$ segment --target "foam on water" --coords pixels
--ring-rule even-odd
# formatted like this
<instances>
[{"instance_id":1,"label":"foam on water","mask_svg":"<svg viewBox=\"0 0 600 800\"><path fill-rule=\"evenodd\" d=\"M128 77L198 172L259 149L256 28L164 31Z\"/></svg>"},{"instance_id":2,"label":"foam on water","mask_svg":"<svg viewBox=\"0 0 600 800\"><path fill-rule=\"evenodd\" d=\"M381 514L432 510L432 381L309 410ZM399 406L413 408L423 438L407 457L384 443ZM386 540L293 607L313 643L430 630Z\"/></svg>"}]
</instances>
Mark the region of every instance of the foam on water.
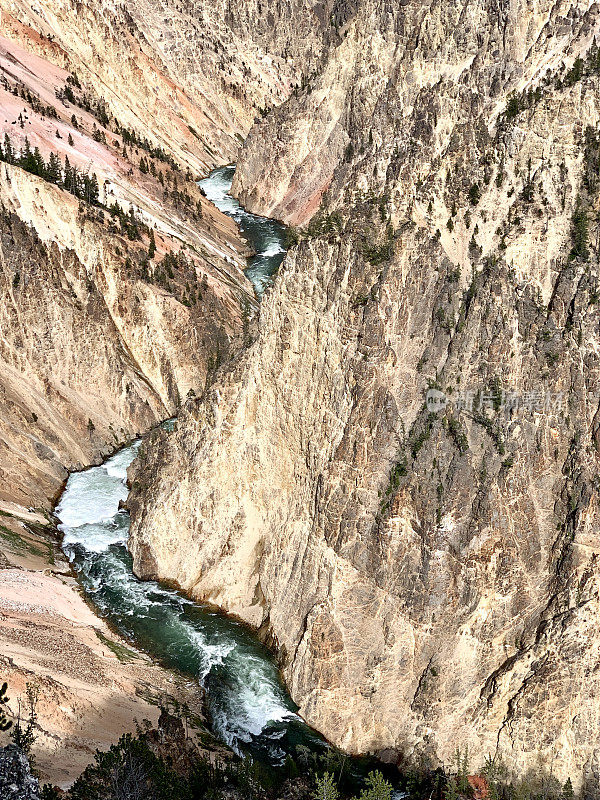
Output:
<instances>
[{"instance_id":1,"label":"foam on water","mask_svg":"<svg viewBox=\"0 0 600 800\"><path fill-rule=\"evenodd\" d=\"M61 522L61 530L74 529L84 525L91 525L98 523L110 522L118 511L119 503L125 500L128 492L125 483L128 467L135 457L139 448L140 442L136 441L132 445L121 450L101 466L94 467L84 472L74 473L69 477L67 488L63 494L55 511Z\"/></svg>"},{"instance_id":2,"label":"foam on water","mask_svg":"<svg viewBox=\"0 0 600 800\"><path fill-rule=\"evenodd\" d=\"M241 207L238 201L229 194L235 169L232 167L225 167L213 171L208 177L199 181L199 185L204 191L207 198L220 210L229 215L240 214L245 213Z\"/></svg>"},{"instance_id":3,"label":"foam on water","mask_svg":"<svg viewBox=\"0 0 600 800\"><path fill-rule=\"evenodd\" d=\"M56 510L57 515L61 521L62 526L74 529L84 525L107 522L113 518L120 501L127 498L127 489L123 481L108 475L105 467L96 467L84 473L74 473L69 479L68 485Z\"/></svg>"},{"instance_id":4,"label":"foam on water","mask_svg":"<svg viewBox=\"0 0 600 800\"><path fill-rule=\"evenodd\" d=\"M235 220L256 253L248 259L246 275L252 283L259 298L272 283L286 252L284 245L285 231L283 225L275 221L249 213L241 207L238 201L229 194L235 170L233 166L217 168L206 178L198 182L207 197L216 207Z\"/></svg>"},{"instance_id":5,"label":"foam on water","mask_svg":"<svg viewBox=\"0 0 600 800\"><path fill-rule=\"evenodd\" d=\"M235 748L256 743L276 760L283 753L272 743L286 732L273 733L272 726L292 719L302 724L280 681L277 669L267 654L242 625L190 601L181 595L154 582L142 582L133 574L130 557L125 546L129 528L129 517L118 505L127 497L126 474L139 446L138 442L120 451L102 466L71 475L56 511L64 537L63 546L75 568L85 589L98 608L132 643L172 666L195 677L207 689L209 706L215 729L229 745ZM266 744L259 741L266 731Z\"/></svg>"},{"instance_id":6,"label":"foam on water","mask_svg":"<svg viewBox=\"0 0 600 800\"><path fill-rule=\"evenodd\" d=\"M132 444L130 448L125 448L116 453L113 457L107 460L103 466L109 476L118 478L122 481L126 481L127 475L127 470L137 454L140 444L139 440Z\"/></svg>"},{"instance_id":7,"label":"foam on water","mask_svg":"<svg viewBox=\"0 0 600 800\"><path fill-rule=\"evenodd\" d=\"M274 241L266 246L266 248L260 255L267 258L281 254L285 253L285 250L278 241Z\"/></svg>"},{"instance_id":8,"label":"foam on water","mask_svg":"<svg viewBox=\"0 0 600 800\"><path fill-rule=\"evenodd\" d=\"M127 640L168 667L190 676L204 686L213 728L229 746L239 751L245 750L273 764L283 764L287 753L294 754L295 746L301 744L321 753L329 746L301 720L282 684L277 667L268 653L243 625L154 582L142 582L135 577L126 544L129 530L129 516L118 508L127 495L127 469L137 454L140 441L122 449L102 465L70 476L56 511L64 537L63 546L85 590L98 609ZM229 193L234 172L233 166L216 170L200 183L209 199L221 210L234 218L256 252L248 261L247 276L252 282L259 298L272 282L285 253L283 226L276 222L247 213ZM162 426L170 432L175 423L172 419Z\"/></svg>"},{"instance_id":9,"label":"foam on water","mask_svg":"<svg viewBox=\"0 0 600 800\"><path fill-rule=\"evenodd\" d=\"M84 524L78 527L60 526L63 531L63 548L70 549L71 557L73 556L72 546L84 541L86 549L91 552L100 553L107 550L113 544L125 544L128 533L128 518L125 514L121 514L99 523Z\"/></svg>"}]
</instances>

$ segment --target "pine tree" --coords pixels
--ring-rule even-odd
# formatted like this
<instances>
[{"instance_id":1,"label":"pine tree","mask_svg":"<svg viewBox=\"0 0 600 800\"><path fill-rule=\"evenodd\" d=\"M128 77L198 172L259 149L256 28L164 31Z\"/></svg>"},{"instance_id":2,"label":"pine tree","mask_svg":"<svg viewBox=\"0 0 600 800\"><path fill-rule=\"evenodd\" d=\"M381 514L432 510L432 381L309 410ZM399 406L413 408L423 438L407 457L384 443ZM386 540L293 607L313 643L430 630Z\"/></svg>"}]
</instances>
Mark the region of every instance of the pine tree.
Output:
<instances>
[{"instance_id":1,"label":"pine tree","mask_svg":"<svg viewBox=\"0 0 600 800\"><path fill-rule=\"evenodd\" d=\"M460 796L458 791L457 782L455 778L452 776L448 778L446 785L444 796L445 800L460 800Z\"/></svg>"},{"instance_id":2,"label":"pine tree","mask_svg":"<svg viewBox=\"0 0 600 800\"><path fill-rule=\"evenodd\" d=\"M37 145L34 151L32 160L33 164L33 174L37 175L41 177L46 177L46 164Z\"/></svg>"},{"instance_id":3,"label":"pine tree","mask_svg":"<svg viewBox=\"0 0 600 800\"><path fill-rule=\"evenodd\" d=\"M327 772L322 776L318 776L316 779L316 790L313 795L314 800L338 800L339 796L339 793L332 774Z\"/></svg>"},{"instance_id":4,"label":"pine tree","mask_svg":"<svg viewBox=\"0 0 600 800\"><path fill-rule=\"evenodd\" d=\"M74 146L74 141L72 136L71 133L69 133L68 138L68 142L69 146Z\"/></svg>"},{"instance_id":5,"label":"pine tree","mask_svg":"<svg viewBox=\"0 0 600 800\"><path fill-rule=\"evenodd\" d=\"M24 147L22 148L19 160L19 166L29 172L33 172L35 168L35 163L34 154L31 147L28 137L26 137L25 140Z\"/></svg>"},{"instance_id":6,"label":"pine tree","mask_svg":"<svg viewBox=\"0 0 600 800\"><path fill-rule=\"evenodd\" d=\"M50 155L48 164L46 170L46 177L48 181L54 184L60 184L62 180L62 168L60 160L56 153L51 153Z\"/></svg>"},{"instance_id":7,"label":"pine tree","mask_svg":"<svg viewBox=\"0 0 600 800\"><path fill-rule=\"evenodd\" d=\"M562 800L573 800L575 795L574 791L570 777L569 776L563 786L561 796Z\"/></svg>"},{"instance_id":8,"label":"pine tree","mask_svg":"<svg viewBox=\"0 0 600 800\"><path fill-rule=\"evenodd\" d=\"M72 192L76 197L80 198L84 198L85 194L85 184L82 176L76 167L72 167Z\"/></svg>"},{"instance_id":9,"label":"pine tree","mask_svg":"<svg viewBox=\"0 0 600 800\"><path fill-rule=\"evenodd\" d=\"M391 784L385 780L383 775L380 771L370 772L365 781L367 788L362 790L360 796L359 800L391 800L393 788Z\"/></svg>"},{"instance_id":10,"label":"pine tree","mask_svg":"<svg viewBox=\"0 0 600 800\"><path fill-rule=\"evenodd\" d=\"M96 174L94 173L91 177L86 174L83 178L83 191L86 201L92 205L97 205L99 198L99 187Z\"/></svg>"},{"instance_id":11,"label":"pine tree","mask_svg":"<svg viewBox=\"0 0 600 800\"><path fill-rule=\"evenodd\" d=\"M576 257L587 258L588 254L588 219L587 210L579 197L578 197L575 210L572 217L572 255Z\"/></svg>"},{"instance_id":12,"label":"pine tree","mask_svg":"<svg viewBox=\"0 0 600 800\"><path fill-rule=\"evenodd\" d=\"M154 231L153 229L150 229L150 237L148 253L148 258L153 259L155 255L156 251L156 245Z\"/></svg>"},{"instance_id":13,"label":"pine tree","mask_svg":"<svg viewBox=\"0 0 600 800\"><path fill-rule=\"evenodd\" d=\"M32 683L27 683L26 688L26 719L21 717L21 713L22 709L21 700L18 701L18 711L16 723L10 735L16 745L22 749L26 754L30 752L32 746L36 738L35 730L37 726L37 707L39 696L39 687Z\"/></svg>"},{"instance_id":14,"label":"pine tree","mask_svg":"<svg viewBox=\"0 0 600 800\"><path fill-rule=\"evenodd\" d=\"M461 749L457 745L454 756L456 765L456 777L458 789L461 793L469 791L470 785L468 780L469 770L469 756L468 745L466 745L463 756Z\"/></svg>"},{"instance_id":15,"label":"pine tree","mask_svg":"<svg viewBox=\"0 0 600 800\"><path fill-rule=\"evenodd\" d=\"M67 191L72 192L73 182L73 169L70 164L69 159L67 155L65 158L64 177L64 187Z\"/></svg>"},{"instance_id":16,"label":"pine tree","mask_svg":"<svg viewBox=\"0 0 600 800\"><path fill-rule=\"evenodd\" d=\"M15 164L15 156L13 147L8 133L5 133L4 140L3 156L5 161L10 164Z\"/></svg>"},{"instance_id":17,"label":"pine tree","mask_svg":"<svg viewBox=\"0 0 600 800\"><path fill-rule=\"evenodd\" d=\"M67 155L65 159L64 180L64 189L79 198L83 198L84 194L84 186L82 186L82 179L77 169L71 165Z\"/></svg>"}]
</instances>

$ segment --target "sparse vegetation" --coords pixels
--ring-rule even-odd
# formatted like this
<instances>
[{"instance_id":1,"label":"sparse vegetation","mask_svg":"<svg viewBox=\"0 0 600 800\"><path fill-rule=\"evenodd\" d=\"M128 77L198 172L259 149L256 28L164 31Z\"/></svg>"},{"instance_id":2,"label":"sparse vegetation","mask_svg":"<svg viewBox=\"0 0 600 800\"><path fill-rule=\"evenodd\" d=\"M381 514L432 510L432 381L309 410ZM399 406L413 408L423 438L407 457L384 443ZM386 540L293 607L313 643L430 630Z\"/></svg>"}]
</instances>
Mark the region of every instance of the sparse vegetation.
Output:
<instances>
[{"instance_id":1,"label":"sparse vegetation","mask_svg":"<svg viewBox=\"0 0 600 800\"><path fill-rule=\"evenodd\" d=\"M12 727L13 723L7 716L3 706L8 706L9 700L7 695L8 685L5 681L0 688L0 732L6 732Z\"/></svg>"},{"instance_id":2,"label":"sparse vegetation","mask_svg":"<svg viewBox=\"0 0 600 800\"><path fill-rule=\"evenodd\" d=\"M476 182L471 185L468 192L469 202L474 206L478 204L480 200L481 196L481 190L479 184Z\"/></svg>"},{"instance_id":3,"label":"sparse vegetation","mask_svg":"<svg viewBox=\"0 0 600 800\"><path fill-rule=\"evenodd\" d=\"M413 458L416 458L418 454L430 436L433 428L433 423L437 416L433 413L429 413L421 430L413 439L411 447L411 451Z\"/></svg>"},{"instance_id":4,"label":"sparse vegetation","mask_svg":"<svg viewBox=\"0 0 600 800\"><path fill-rule=\"evenodd\" d=\"M575 257L585 259L589 255L588 246L588 241L589 237L588 228L588 215L587 210L581 198L577 199L575 210L572 215L571 224L572 247L571 254Z\"/></svg>"},{"instance_id":5,"label":"sparse vegetation","mask_svg":"<svg viewBox=\"0 0 600 800\"><path fill-rule=\"evenodd\" d=\"M0 151L0 160L20 167L26 171L60 187L82 200L92 205L99 205L99 185L95 173L90 174L82 173L75 167L71 165L67 156L63 167L57 154L52 153L46 163L38 147L32 148L28 138L26 136L23 148L17 153L8 135L6 133Z\"/></svg>"},{"instance_id":6,"label":"sparse vegetation","mask_svg":"<svg viewBox=\"0 0 600 800\"><path fill-rule=\"evenodd\" d=\"M394 233L392 228L388 225L384 241L379 244L372 244L363 243L363 255L366 261L372 265L378 265L390 260L393 254L394 242Z\"/></svg>"},{"instance_id":7,"label":"sparse vegetation","mask_svg":"<svg viewBox=\"0 0 600 800\"><path fill-rule=\"evenodd\" d=\"M116 642L106 636L100 631L96 630L96 635L100 642L108 648L117 658L120 662L125 663L136 660L139 656L134 651L118 642Z\"/></svg>"},{"instance_id":8,"label":"sparse vegetation","mask_svg":"<svg viewBox=\"0 0 600 800\"><path fill-rule=\"evenodd\" d=\"M26 694L25 698L18 698L17 703L17 710L14 723L11 727L10 736L13 741L24 753L29 754L34 743L37 737L37 709L39 698L39 686L31 681L26 684Z\"/></svg>"},{"instance_id":9,"label":"sparse vegetation","mask_svg":"<svg viewBox=\"0 0 600 800\"><path fill-rule=\"evenodd\" d=\"M460 453L462 454L468 450L468 438L459 420L452 416L447 419L448 431Z\"/></svg>"}]
</instances>

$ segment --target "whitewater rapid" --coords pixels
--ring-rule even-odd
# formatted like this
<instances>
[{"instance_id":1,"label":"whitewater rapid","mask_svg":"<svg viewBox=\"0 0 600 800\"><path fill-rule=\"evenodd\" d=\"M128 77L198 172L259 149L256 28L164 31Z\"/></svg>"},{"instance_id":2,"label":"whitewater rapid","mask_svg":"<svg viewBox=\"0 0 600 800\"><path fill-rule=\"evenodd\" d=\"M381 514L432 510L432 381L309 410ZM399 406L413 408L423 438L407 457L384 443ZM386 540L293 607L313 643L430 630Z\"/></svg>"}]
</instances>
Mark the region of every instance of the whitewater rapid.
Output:
<instances>
[{"instance_id":1,"label":"whitewater rapid","mask_svg":"<svg viewBox=\"0 0 600 800\"><path fill-rule=\"evenodd\" d=\"M232 165L216 169L199 183L207 198L221 211L234 219L256 253L248 259L248 265L245 274L253 284L259 300L265 291L272 283L285 255L285 227L277 221L252 214L241 207L238 201L229 194L235 169Z\"/></svg>"},{"instance_id":2,"label":"whitewater rapid","mask_svg":"<svg viewBox=\"0 0 600 800\"><path fill-rule=\"evenodd\" d=\"M282 765L287 755L296 756L296 747L301 744L320 754L329 749L327 743L300 718L283 684L272 656L243 624L155 582L142 582L135 577L126 544L129 531L129 514L121 508L127 497L127 470L141 446L139 440L123 448L101 465L70 476L55 512L63 535L63 547L86 593L101 615L134 647L145 652L166 667L188 676L204 688L213 732L237 752L246 752L273 765ZM200 182L207 197L222 211L235 219L256 253L249 259L246 275L252 282L259 298L272 283L284 256L285 227L275 221L249 214L229 195L234 167L222 167ZM373 764L349 767L359 783ZM405 793L395 791L392 800L403 800ZM173 420L162 425L168 432L173 430Z\"/></svg>"},{"instance_id":3,"label":"whitewater rapid","mask_svg":"<svg viewBox=\"0 0 600 800\"><path fill-rule=\"evenodd\" d=\"M127 496L127 468L136 455L141 442L137 441L119 452L102 465L71 475L56 510L63 536L63 547L90 598L99 610L131 643L163 663L195 678L205 688L213 730L225 743L237 750L247 746L276 763L285 756L284 741L291 725L297 730L293 738L300 740L308 730L297 714L281 682L277 668L270 656L243 625L154 582L142 582L135 577L126 545L130 517L119 506Z\"/></svg>"}]
</instances>

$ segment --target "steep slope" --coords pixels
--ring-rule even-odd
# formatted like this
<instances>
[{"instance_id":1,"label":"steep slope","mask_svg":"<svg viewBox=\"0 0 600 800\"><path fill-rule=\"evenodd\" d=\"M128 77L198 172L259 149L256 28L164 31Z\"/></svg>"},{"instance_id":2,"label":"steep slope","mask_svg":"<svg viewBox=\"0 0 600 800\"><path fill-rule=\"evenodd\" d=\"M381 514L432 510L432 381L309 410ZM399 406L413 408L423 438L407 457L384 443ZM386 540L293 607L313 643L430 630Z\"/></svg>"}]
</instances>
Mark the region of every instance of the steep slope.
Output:
<instances>
[{"instance_id":1,"label":"steep slope","mask_svg":"<svg viewBox=\"0 0 600 800\"><path fill-rule=\"evenodd\" d=\"M468 747L478 769L489 752L502 758L513 775L542 770L596 793L600 762L598 676L600 415L597 242L599 108L596 4L583 3L421 3L392 8L370 0L352 9L323 69L308 86L253 129L233 186L251 209L297 223L314 217L285 261L277 284L261 306L258 338L200 401L190 401L174 435L158 435L137 468L139 479L129 501L133 514L131 548L139 574L173 579L194 596L220 604L260 628L278 646L289 687L306 718L339 746L420 764L448 763L456 746Z\"/></svg>"},{"instance_id":2,"label":"steep slope","mask_svg":"<svg viewBox=\"0 0 600 800\"><path fill-rule=\"evenodd\" d=\"M182 170L171 151L149 141L109 112L105 103L77 77L34 52L35 33L28 28L29 50L7 37L0 37L0 116L2 228L2 337L0 371L3 399L0 405L1 499L48 509L68 470L91 463L127 439L173 413L186 393L203 389L208 369L241 345L245 318L255 306L252 288L243 275L247 247L232 223L203 198L190 172Z\"/></svg>"},{"instance_id":3,"label":"steep slope","mask_svg":"<svg viewBox=\"0 0 600 800\"><path fill-rule=\"evenodd\" d=\"M202 391L210 371L241 346L247 321L256 306L252 287L243 274L249 249L232 222L203 198L192 173L236 151L238 128L220 137L206 124L206 137L220 147L209 153L198 137L207 117L152 57L135 48L135 35L126 33L121 12L100 27L96 5L18 4L19 20L2 11L0 43L0 379L0 643L3 680L9 680L12 713L28 682L37 686L40 695L34 754L41 777L67 787L90 761L96 748L104 748L135 727L135 720L158 718L157 704L172 695L193 704L202 715L203 696L125 646L86 605L59 549L57 535L48 515L69 471L97 462L121 444L175 413L186 394ZM110 54L124 61L120 70L108 61ZM42 11L52 24L41 23Z\"/></svg>"},{"instance_id":4,"label":"steep slope","mask_svg":"<svg viewBox=\"0 0 600 800\"><path fill-rule=\"evenodd\" d=\"M2 510L0 518L0 665L4 682L8 682L8 714L16 714L19 701L25 703L28 683L38 689L36 734L32 754L41 784L48 781L67 788L89 763L97 749L106 748L126 732L135 732L137 721L158 719L161 706L173 700L193 708L198 722L204 718L204 695L202 689L163 669L121 639L95 614L78 591L68 563L57 542L55 532L40 513L27 512L25 521ZM215 744L206 730L201 730L208 747ZM1 736L3 745L9 742L9 733Z\"/></svg>"},{"instance_id":5,"label":"steep slope","mask_svg":"<svg viewBox=\"0 0 600 800\"><path fill-rule=\"evenodd\" d=\"M256 115L285 98L312 62L312 47L329 21L313 24L312 3L297 4L292 16L284 7L255 24L261 4L198 3L149 0L122 3L109 0L0 0L0 644L3 679L10 681L11 710L30 682L40 691L34 755L42 778L68 786L99 748L105 748L139 720L157 718L156 704L172 693L202 714L202 692L180 682L117 639L85 604L59 548L49 512L68 472L101 460L118 445L174 414L185 397L201 393L211 372L241 348L257 306L252 286L243 274L249 252L234 223L205 200L196 180L214 166L233 160Z\"/></svg>"},{"instance_id":6,"label":"steep slope","mask_svg":"<svg viewBox=\"0 0 600 800\"><path fill-rule=\"evenodd\" d=\"M77 199L15 167L2 165L0 188L4 209L1 224L2 286L2 340L0 364L3 392L0 420L2 446L0 498L47 508L66 475L65 468L77 468L96 460L120 443L171 414L188 391L203 388L209 360L219 352L224 356L242 330L242 307L234 294L223 294L223 286L212 277L196 275L193 262L182 264L175 279L195 281L203 295L200 303L189 308L164 289L141 279L141 268L125 255L126 241L107 230L105 225L81 212ZM250 302L240 270L237 291Z\"/></svg>"},{"instance_id":7,"label":"steep slope","mask_svg":"<svg viewBox=\"0 0 600 800\"><path fill-rule=\"evenodd\" d=\"M2 22L6 35L75 74L107 103L108 109L126 125L141 132L197 172L233 160L256 115L285 99L304 73L309 73L322 57L321 39L331 35L327 5L307 0L283 7L277 4L264 13L259 0L238 4L200 0L138 0L124 3L113 0L43 0L32 4L25 0L1 0Z\"/></svg>"},{"instance_id":8,"label":"steep slope","mask_svg":"<svg viewBox=\"0 0 600 800\"><path fill-rule=\"evenodd\" d=\"M289 91L291 72L282 61L274 65L257 46L240 42L218 19L216 9L197 18L193 9L184 10L174 2L119 3L105 0L80 3L69 0L31 4L23 0L2 0L2 22L5 33L20 44L75 74L106 102L108 109L129 128L134 128L175 156L179 162L199 172L235 157L242 136L250 126L257 109L283 99ZM223 75L232 75L228 83Z\"/></svg>"}]
</instances>

